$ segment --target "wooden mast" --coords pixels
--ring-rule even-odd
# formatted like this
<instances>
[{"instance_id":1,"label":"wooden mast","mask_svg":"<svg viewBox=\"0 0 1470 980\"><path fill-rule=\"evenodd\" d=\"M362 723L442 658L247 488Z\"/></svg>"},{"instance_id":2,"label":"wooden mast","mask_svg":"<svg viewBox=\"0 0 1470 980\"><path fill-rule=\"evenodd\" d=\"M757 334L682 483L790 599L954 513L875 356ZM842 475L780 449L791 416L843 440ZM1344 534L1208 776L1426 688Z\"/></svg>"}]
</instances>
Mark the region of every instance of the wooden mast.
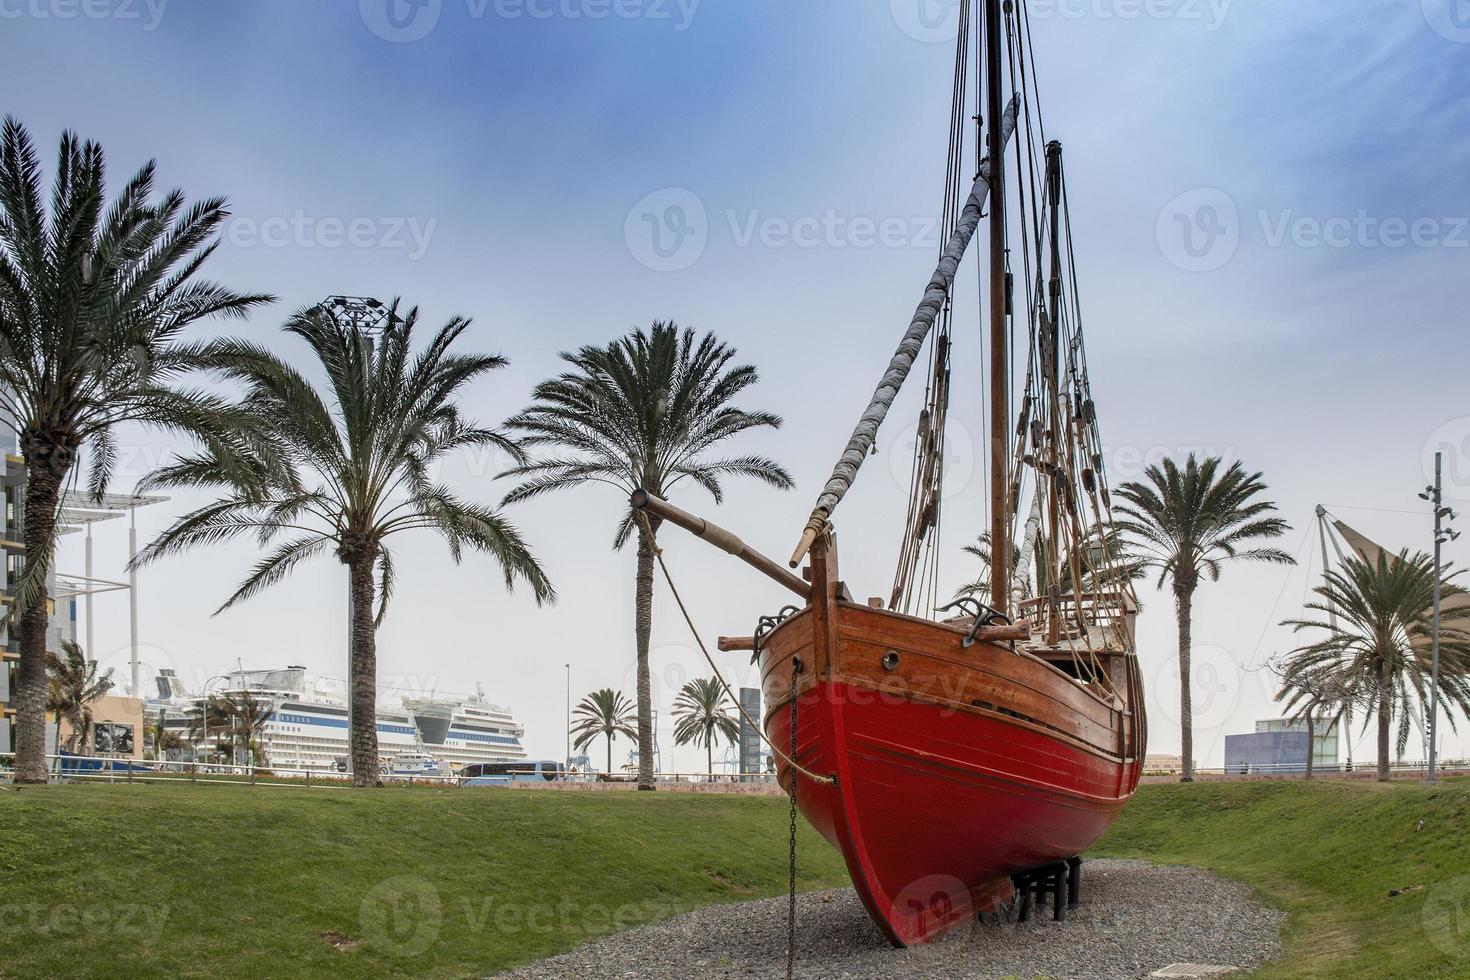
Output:
<instances>
[{"instance_id":1,"label":"wooden mast","mask_svg":"<svg viewBox=\"0 0 1470 980\"><path fill-rule=\"evenodd\" d=\"M991 607L1006 615L1010 605L1010 516L1008 443L1010 426L1009 395L1009 346L1008 339L1004 159L1004 136L1002 131L1001 0L984 0L987 148L990 212L989 222L990 240L990 398Z\"/></svg>"}]
</instances>

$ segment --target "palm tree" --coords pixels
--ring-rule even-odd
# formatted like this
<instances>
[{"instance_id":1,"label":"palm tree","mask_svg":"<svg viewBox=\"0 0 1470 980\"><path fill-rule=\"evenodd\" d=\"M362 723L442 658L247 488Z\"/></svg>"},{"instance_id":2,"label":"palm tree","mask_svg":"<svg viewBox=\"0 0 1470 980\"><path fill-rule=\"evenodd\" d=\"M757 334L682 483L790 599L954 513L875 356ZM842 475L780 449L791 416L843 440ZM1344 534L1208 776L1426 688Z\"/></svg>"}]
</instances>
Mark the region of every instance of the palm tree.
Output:
<instances>
[{"instance_id":1,"label":"palm tree","mask_svg":"<svg viewBox=\"0 0 1470 980\"><path fill-rule=\"evenodd\" d=\"M215 742L215 752L221 753L234 742L231 719L234 712L234 705L222 695L208 694L201 701L198 707L191 707L187 713L187 732L189 741L202 749L213 738Z\"/></svg>"},{"instance_id":2,"label":"palm tree","mask_svg":"<svg viewBox=\"0 0 1470 980\"><path fill-rule=\"evenodd\" d=\"M261 737L265 724L275 716L275 710L271 702L260 700L244 690L222 695L208 695L207 700L207 712L191 712L189 723L191 735L202 741L215 734L230 745L233 757L237 750L254 765L266 764L265 750ZM204 729L207 714L208 728Z\"/></svg>"},{"instance_id":3,"label":"palm tree","mask_svg":"<svg viewBox=\"0 0 1470 980\"><path fill-rule=\"evenodd\" d=\"M234 340L213 343L205 355L218 372L246 392L229 414L243 446L216 444L157 472L144 483L149 487L209 488L222 496L182 517L138 555L140 564L194 547L252 535L263 548L282 538L219 609L229 608L283 579L301 561L330 552L347 568L350 614L351 755L356 786L377 785L379 768L376 723L376 635L394 586L394 567L388 542L398 532L429 529L442 535L456 564L466 548L489 553L498 565L508 589L523 580L539 604L555 597L549 581L517 531L497 509L460 500L449 487L433 482L430 469L448 453L467 448L493 447L516 456L521 450L503 434L465 420L454 402L458 392L473 380L508 363L500 356L454 354L449 350L471 321L455 317L415 354L416 308L400 318L396 300L389 308L386 327L375 337L315 306L295 314L284 329L310 346L327 378L324 391L314 387L290 365L258 345Z\"/></svg>"},{"instance_id":4,"label":"palm tree","mask_svg":"<svg viewBox=\"0 0 1470 980\"><path fill-rule=\"evenodd\" d=\"M712 753L713 744L722 736L733 745L739 738L739 724L728 712L731 704L724 687L717 678L701 679L697 678L684 685L674 703L676 723L674 734L676 745L692 744L705 746L707 753L707 773L713 779Z\"/></svg>"},{"instance_id":5,"label":"palm tree","mask_svg":"<svg viewBox=\"0 0 1470 980\"><path fill-rule=\"evenodd\" d=\"M1180 707L1183 782L1194 781L1191 676L1192 600L1202 575L1217 581L1224 565L1241 560L1295 565L1293 557L1278 548L1251 546L1253 542L1277 538L1290 529L1288 523L1273 515L1275 503L1258 498L1266 489L1259 472L1250 475L1237 461L1221 472L1222 460L1216 456L1200 461L1191 453L1182 469L1170 458L1145 470L1146 481L1127 482L1116 493L1125 503L1115 510L1121 517L1115 525L1132 539L1141 567L1159 569L1158 588L1170 578L1176 603L1179 666L1181 682Z\"/></svg>"},{"instance_id":6,"label":"palm tree","mask_svg":"<svg viewBox=\"0 0 1470 980\"><path fill-rule=\"evenodd\" d=\"M46 709L53 712L55 717L57 752L61 751L61 725L65 720L72 730L67 746L83 755L88 755L93 723L92 704L114 688L111 669L99 677L96 662L87 659L81 647L74 641L62 640L63 656L47 652L46 661L49 679Z\"/></svg>"},{"instance_id":7,"label":"palm tree","mask_svg":"<svg viewBox=\"0 0 1470 980\"><path fill-rule=\"evenodd\" d=\"M508 504L545 493L593 483L617 487L625 500L638 488L663 498L686 479L707 490L718 504L723 501L723 477L752 477L782 490L795 485L781 465L760 455L710 458L711 447L747 430L781 426L780 417L766 412L747 412L729 403L759 379L753 365L729 366L737 352L710 333L700 337L671 323L655 322L648 334L640 329L604 347L589 346L561 355L572 369L536 386L533 405L506 424L523 435L525 446L553 447L562 454L529 462L502 475L524 480L505 496ZM660 519L649 515L637 523L637 548L635 614L640 789L654 790L652 704L648 657L652 618L654 556ZM626 507L614 536L613 547L620 551L635 528L634 511Z\"/></svg>"},{"instance_id":8,"label":"palm tree","mask_svg":"<svg viewBox=\"0 0 1470 980\"><path fill-rule=\"evenodd\" d=\"M1346 711L1359 700L1350 678L1339 676L1330 667L1320 666L1292 671L1290 660L1283 658L1272 664L1272 669L1282 678L1283 684L1274 699L1284 702L1288 722L1304 722L1308 739L1308 751L1304 778L1313 779L1316 753L1316 731L1319 724L1332 725L1338 723Z\"/></svg>"},{"instance_id":9,"label":"palm tree","mask_svg":"<svg viewBox=\"0 0 1470 980\"><path fill-rule=\"evenodd\" d=\"M638 736L634 707L621 692L616 692L610 689L602 689L593 692L583 698L574 711L576 720L572 727L574 749L582 750L599 736L605 736L607 747L607 775L612 775L612 743L615 736L620 735L636 740Z\"/></svg>"},{"instance_id":10,"label":"palm tree","mask_svg":"<svg viewBox=\"0 0 1470 980\"><path fill-rule=\"evenodd\" d=\"M1091 561L1081 561L1083 585L1081 590L1075 589L1072 583L1072 564L1069 554L1064 554L1058 586L1063 594L1117 586L1137 580L1147 574L1142 561L1129 553L1126 542L1115 527L1103 533L1102 537L1106 560L1098 563L1101 567L1095 570ZM988 592L991 557L990 535L987 530L979 535L976 542L962 546L964 553L979 559L983 566L982 577L958 587L955 598ZM1012 543L1011 571L1013 575L1020 569L1021 547ZM1029 598L1033 590L1029 580L1016 584L1022 591L1023 598ZM1037 562L1042 561L1039 543L1035 557Z\"/></svg>"},{"instance_id":11,"label":"palm tree","mask_svg":"<svg viewBox=\"0 0 1470 980\"><path fill-rule=\"evenodd\" d=\"M1295 649L1284 657L1283 683L1294 688L1306 683L1303 679L1328 678L1343 689L1355 693L1376 710L1378 726L1378 779L1390 779L1390 744L1394 718L1398 716L1397 751L1401 756L1410 735L1410 706L1415 702L1428 707L1431 663L1432 600L1435 574L1433 559L1421 552L1412 556L1406 550L1393 557L1381 552L1373 563L1349 556L1337 570L1328 570L1314 592L1319 597L1305 605L1310 612L1326 615L1327 619L1296 619L1284 621L1298 633L1311 631L1320 638ZM1470 712L1470 608L1452 603L1441 608L1439 702L1453 728L1452 706ZM1454 595L1462 591L1450 585L1446 590Z\"/></svg>"},{"instance_id":12,"label":"palm tree","mask_svg":"<svg viewBox=\"0 0 1470 980\"><path fill-rule=\"evenodd\" d=\"M213 397L174 386L178 376L196 366L197 348L179 339L189 325L214 315L241 316L272 297L238 294L196 276L217 244L213 236L228 215L223 199L208 199L187 207L182 192L174 190L154 201L155 164L147 163L106 207L104 155L100 145L63 133L49 212L43 195L41 166L27 131L9 116L0 128L0 418L14 427L27 464L23 529L27 560L13 602L21 655L17 673L15 741L17 783L45 781L44 740L46 680L47 582L54 554L58 504L83 446L90 448L89 490L98 496L107 488L117 457L112 431L121 423L137 422L208 434Z\"/></svg>"},{"instance_id":13,"label":"palm tree","mask_svg":"<svg viewBox=\"0 0 1470 980\"><path fill-rule=\"evenodd\" d=\"M992 547L990 532L980 532L976 542L962 546L962 552L979 560L983 567L980 577L959 587L955 594L956 598L982 593L988 593L990 586L990 572L992 565ZM1011 546L1010 570L1013 574L1020 564L1021 548L1013 542ZM1029 594L1029 582L1019 584Z\"/></svg>"},{"instance_id":14,"label":"palm tree","mask_svg":"<svg viewBox=\"0 0 1470 980\"><path fill-rule=\"evenodd\" d=\"M168 752L179 750L185 747L185 741L178 731L166 726L166 711L160 710L149 718L146 728L146 741L151 750L153 759L160 761L166 759Z\"/></svg>"}]
</instances>

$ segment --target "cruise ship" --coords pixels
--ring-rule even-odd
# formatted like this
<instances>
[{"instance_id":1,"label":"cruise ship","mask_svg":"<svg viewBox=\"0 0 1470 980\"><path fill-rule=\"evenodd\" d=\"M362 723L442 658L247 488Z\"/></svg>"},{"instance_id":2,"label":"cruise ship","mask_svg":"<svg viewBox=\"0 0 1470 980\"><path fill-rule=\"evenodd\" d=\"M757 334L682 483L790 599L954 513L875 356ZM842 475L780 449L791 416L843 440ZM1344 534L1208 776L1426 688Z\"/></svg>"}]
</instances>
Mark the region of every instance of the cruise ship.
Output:
<instances>
[{"instance_id":1,"label":"cruise ship","mask_svg":"<svg viewBox=\"0 0 1470 980\"><path fill-rule=\"evenodd\" d=\"M451 774L471 763L515 762L527 758L521 741L525 731L508 708L489 703L481 694L473 698L393 698L380 691L377 718L380 764L385 771ZM210 695L225 696L243 691L273 706L273 714L265 726L263 742L269 766L328 772L345 770L348 753L348 703L345 685L341 680L311 674L302 666L271 670L240 670L225 676L226 684L210 691ZM163 711L165 728L187 731L189 717L197 713L202 696L185 691L172 671L164 671L158 678L159 696L153 708Z\"/></svg>"}]
</instances>

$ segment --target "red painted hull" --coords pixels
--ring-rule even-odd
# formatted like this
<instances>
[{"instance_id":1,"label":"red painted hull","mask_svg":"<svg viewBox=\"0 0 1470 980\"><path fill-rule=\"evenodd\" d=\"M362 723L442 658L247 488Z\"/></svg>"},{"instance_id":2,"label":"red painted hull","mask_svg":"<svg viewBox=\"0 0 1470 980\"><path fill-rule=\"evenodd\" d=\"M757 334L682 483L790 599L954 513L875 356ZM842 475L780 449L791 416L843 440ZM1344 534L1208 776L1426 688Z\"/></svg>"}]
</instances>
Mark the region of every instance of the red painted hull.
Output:
<instances>
[{"instance_id":1,"label":"red painted hull","mask_svg":"<svg viewBox=\"0 0 1470 980\"><path fill-rule=\"evenodd\" d=\"M891 942L903 946L930 940L1011 896L1010 875L1081 854L1109 827L1137 786L1142 755L1142 714L1116 698L1107 706L1091 694L1079 702L1080 683L1043 660L993 643L962 649L955 628L841 603L826 651L809 607L770 634L762 648L762 670L768 708L764 723L769 739L785 751L790 745L791 659L799 658L797 762L814 773L836 777L833 784L800 777L797 804L808 821L843 853L855 886L869 912ZM1119 657L1119 675L1129 693L1137 691L1136 660ZM888 652L898 655L897 668L877 667ZM786 786L792 773L782 764L779 777Z\"/></svg>"}]
</instances>

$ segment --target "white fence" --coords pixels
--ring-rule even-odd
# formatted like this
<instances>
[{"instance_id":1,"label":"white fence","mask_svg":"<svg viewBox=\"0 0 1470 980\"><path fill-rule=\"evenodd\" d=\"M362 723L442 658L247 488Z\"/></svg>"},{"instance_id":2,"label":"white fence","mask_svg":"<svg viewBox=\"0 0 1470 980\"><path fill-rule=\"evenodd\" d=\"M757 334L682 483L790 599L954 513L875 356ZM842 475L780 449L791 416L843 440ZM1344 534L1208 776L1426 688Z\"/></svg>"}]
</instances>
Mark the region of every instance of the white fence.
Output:
<instances>
[{"instance_id":1,"label":"white fence","mask_svg":"<svg viewBox=\"0 0 1470 980\"><path fill-rule=\"evenodd\" d=\"M271 786L302 788L344 788L352 786L352 774L330 770L178 761L47 755L48 768L52 782L155 783L207 783L225 785ZM636 777L630 774L571 774L550 780L529 769L509 771L503 775L520 778L510 785L525 786L586 783L634 785ZM655 777L658 782L677 784L774 784L773 774L738 775L697 773L658 773ZM378 776L384 784L415 786L461 787L468 781L462 776L425 773L391 773ZM13 777L14 753L0 753L0 779Z\"/></svg>"}]
</instances>

